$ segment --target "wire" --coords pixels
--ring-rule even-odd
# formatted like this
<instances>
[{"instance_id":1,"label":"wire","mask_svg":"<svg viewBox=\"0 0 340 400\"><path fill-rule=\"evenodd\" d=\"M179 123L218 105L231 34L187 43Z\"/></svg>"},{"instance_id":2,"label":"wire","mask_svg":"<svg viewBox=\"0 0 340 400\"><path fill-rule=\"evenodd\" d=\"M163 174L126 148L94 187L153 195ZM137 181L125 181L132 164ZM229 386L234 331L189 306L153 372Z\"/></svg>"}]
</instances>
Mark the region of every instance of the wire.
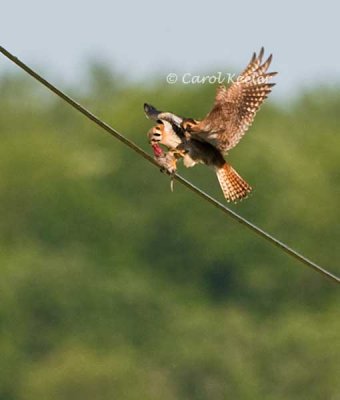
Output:
<instances>
[{"instance_id":1,"label":"wire","mask_svg":"<svg viewBox=\"0 0 340 400\"><path fill-rule=\"evenodd\" d=\"M225 214L232 218L272 244L279 248L291 256L305 265L313 269L329 279L339 284L340 278L328 271L288 246L271 235L250 222L209 195L178 174L176 174L175 179L205 200L220 210ZM151 163L159 167L156 161L147 153L133 142L124 136L67 95L50 83L0 45L0 52L22 69L65 101L111 135L122 142Z\"/></svg>"}]
</instances>

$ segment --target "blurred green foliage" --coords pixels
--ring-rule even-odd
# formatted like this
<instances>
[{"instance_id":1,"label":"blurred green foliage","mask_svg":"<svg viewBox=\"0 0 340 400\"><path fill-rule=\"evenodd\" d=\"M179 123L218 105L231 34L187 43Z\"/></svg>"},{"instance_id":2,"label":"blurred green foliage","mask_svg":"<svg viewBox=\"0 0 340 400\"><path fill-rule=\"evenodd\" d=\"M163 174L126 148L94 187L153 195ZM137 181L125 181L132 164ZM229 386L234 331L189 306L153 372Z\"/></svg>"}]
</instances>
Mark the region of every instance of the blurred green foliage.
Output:
<instances>
[{"instance_id":1,"label":"blurred green foliage","mask_svg":"<svg viewBox=\"0 0 340 400\"><path fill-rule=\"evenodd\" d=\"M340 340L339 295L336 286L266 243L230 219L224 219L220 213L178 184L171 194L167 177L28 78L7 74L0 80L0 211L0 400L165 399L334 400L340 397ZM339 274L339 160L340 90L315 89L284 105L269 103L264 106L250 131L229 157L233 165L256 189L250 198L232 208L311 258ZM148 85L128 84L122 77L114 76L101 64L93 64L86 89L69 91L86 106L147 150L146 132L152 124L144 118L142 106L145 101L181 114L202 117L209 109L215 90L212 86L170 86L160 81ZM223 201L214 173L203 166L181 172L196 184Z\"/></svg>"}]
</instances>

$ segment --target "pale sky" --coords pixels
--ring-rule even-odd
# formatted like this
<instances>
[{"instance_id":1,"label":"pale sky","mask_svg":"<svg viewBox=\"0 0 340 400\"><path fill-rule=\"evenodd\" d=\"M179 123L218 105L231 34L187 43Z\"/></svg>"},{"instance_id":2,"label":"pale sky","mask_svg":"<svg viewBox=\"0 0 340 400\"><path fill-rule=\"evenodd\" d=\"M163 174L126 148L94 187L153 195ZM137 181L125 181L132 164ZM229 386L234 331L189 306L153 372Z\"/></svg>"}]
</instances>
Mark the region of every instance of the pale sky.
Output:
<instances>
[{"instance_id":1,"label":"pale sky","mask_svg":"<svg viewBox=\"0 0 340 400\"><path fill-rule=\"evenodd\" d=\"M307 0L265 1L244 0L237 2L211 0L205 3L175 0L165 2L154 0L133 1L127 0L120 2L104 0L89 1L69 0L32 0L28 1L8 0L2 3L0 29L1 45L57 82L69 81L76 82L86 74L89 58L103 59L119 71L123 72L132 79L142 80L154 74L162 78L171 72L177 72L180 76L187 72L194 74L219 71L238 72L248 61L253 51L265 46L267 52L274 52L272 68L280 73L276 80L279 85L275 88L276 96L294 94L296 87L308 87L325 83L332 85L340 82L340 22L340 2L328 0L312 2ZM0 56L0 71L17 68Z\"/></svg>"}]
</instances>

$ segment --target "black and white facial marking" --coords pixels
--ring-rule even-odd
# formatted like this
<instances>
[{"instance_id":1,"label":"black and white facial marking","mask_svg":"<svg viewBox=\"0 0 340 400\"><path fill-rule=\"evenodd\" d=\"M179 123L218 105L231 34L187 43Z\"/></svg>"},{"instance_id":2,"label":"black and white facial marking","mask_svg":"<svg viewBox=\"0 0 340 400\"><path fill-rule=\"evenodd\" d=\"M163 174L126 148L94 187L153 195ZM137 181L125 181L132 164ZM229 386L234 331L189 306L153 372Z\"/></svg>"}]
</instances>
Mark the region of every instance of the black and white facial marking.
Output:
<instances>
[{"instance_id":1,"label":"black and white facial marking","mask_svg":"<svg viewBox=\"0 0 340 400\"><path fill-rule=\"evenodd\" d=\"M149 132L149 142L152 143L157 143L161 141L162 139L162 135L161 128L158 126L154 126Z\"/></svg>"}]
</instances>

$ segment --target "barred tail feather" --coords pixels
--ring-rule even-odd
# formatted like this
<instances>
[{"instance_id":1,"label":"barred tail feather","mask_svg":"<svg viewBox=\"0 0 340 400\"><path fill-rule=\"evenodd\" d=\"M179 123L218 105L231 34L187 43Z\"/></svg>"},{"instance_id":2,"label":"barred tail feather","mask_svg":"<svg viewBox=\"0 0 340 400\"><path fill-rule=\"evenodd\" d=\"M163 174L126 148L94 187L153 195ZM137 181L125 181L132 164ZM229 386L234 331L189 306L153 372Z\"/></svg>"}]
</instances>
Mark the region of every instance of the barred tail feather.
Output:
<instances>
[{"instance_id":1,"label":"barred tail feather","mask_svg":"<svg viewBox=\"0 0 340 400\"><path fill-rule=\"evenodd\" d=\"M231 201L235 202L244 198L245 198L252 189L249 184L240 177L240 176L229 164L225 163L221 168L216 168L216 172L221 188L223 192L224 196L228 202Z\"/></svg>"}]
</instances>

